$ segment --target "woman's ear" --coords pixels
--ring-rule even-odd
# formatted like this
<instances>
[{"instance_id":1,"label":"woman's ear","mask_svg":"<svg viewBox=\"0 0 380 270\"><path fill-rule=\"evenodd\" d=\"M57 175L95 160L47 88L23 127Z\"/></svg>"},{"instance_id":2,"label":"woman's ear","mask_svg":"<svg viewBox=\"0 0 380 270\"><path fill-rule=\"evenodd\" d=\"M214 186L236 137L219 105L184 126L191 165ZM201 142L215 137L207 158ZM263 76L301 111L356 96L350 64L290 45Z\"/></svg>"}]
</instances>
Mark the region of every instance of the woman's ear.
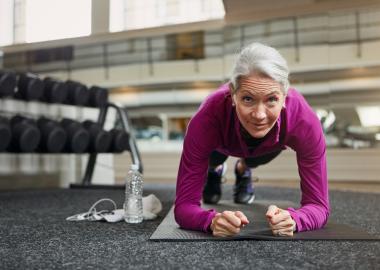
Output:
<instances>
[{"instance_id":1,"label":"woman's ear","mask_svg":"<svg viewBox=\"0 0 380 270\"><path fill-rule=\"evenodd\" d=\"M232 106L236 106L236 94L232 94Z\"/></svg>"},{"instance_id":2,"label":"woman's ear","mask_svg":"<svg viewBox=\"0 0 380 270\"><path fill-rule=\"evenodd\" d=\"M230 94L231 94L232 97L234 93L234 88L232 83L230 81L228 84Z\"/></svg>"},{"instance_id":3,"label":"woman's ear","mask_svg":"<svg viewBox=\"0 0 380 270\"><path fill-rule=\"evenodd\" d=\"M232 99L232 106L235 106L236 104L236 93L235 93L233 84L230 82L228 85L230 94Z\"/></svg>"}]
</instances>

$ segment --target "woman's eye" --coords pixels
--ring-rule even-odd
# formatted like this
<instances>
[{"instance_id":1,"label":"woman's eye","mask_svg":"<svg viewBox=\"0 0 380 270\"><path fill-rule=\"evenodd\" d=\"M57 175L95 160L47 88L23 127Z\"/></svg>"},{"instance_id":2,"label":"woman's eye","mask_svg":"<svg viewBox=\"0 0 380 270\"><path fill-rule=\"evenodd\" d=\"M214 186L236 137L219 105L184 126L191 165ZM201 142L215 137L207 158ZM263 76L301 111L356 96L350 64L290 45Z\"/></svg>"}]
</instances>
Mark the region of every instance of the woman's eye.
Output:
<instances>
[{"instance_id":1,"label":"woman's eye","mask_svg":"<svg viewBox=\"0 0 380 270\"><path fill-rule=\"evenodd\" d=\"M253 99L251 97L245 96L241 99L245 102L252 102Z\"/></svg>"},{"instance_id":2,"label":"woman's eye","mask_svg":"<svg viewBox=\"0 0 380 270\"><path fill-rule=\"evenodd\" d=\"M274 103L278 101L278 98L276 97L269 97L268 101L271 103Z\"/></svg>"}]
</instances>

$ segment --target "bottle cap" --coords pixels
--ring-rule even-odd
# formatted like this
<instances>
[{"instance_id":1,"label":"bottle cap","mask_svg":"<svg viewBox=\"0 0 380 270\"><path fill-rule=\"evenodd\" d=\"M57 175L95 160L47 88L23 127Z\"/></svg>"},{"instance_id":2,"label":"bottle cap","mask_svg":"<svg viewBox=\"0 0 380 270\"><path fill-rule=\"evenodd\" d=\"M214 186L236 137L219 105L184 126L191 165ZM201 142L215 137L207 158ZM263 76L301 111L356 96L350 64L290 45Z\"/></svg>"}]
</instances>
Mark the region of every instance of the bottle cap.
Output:
<instances>
[{"instance_id":1,"label":"bottle cap","mask_svg":"<svg viewBox=\"0 0 380 270\"><path fill-rule=\"evenodd\" d=\"M131 164L131 169L137 171L139 169L139 165L137 164Z\"/></svg>"}]
</instances>

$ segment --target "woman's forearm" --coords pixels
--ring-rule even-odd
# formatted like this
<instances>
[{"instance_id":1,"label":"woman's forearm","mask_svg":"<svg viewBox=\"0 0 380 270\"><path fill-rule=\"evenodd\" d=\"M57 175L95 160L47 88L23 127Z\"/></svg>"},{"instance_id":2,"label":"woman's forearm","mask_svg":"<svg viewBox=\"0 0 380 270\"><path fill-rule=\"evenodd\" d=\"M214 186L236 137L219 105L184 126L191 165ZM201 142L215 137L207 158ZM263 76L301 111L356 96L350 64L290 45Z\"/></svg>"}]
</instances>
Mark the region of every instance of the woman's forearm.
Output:
<instances>
[{"instance_id":1,"label":"woman's forearm","mask_svg":"<svg viewBox=\"0 0 380 270\"><path fill-rule=\"evenodd\" d=\"M296 227L297 232L313 230L322 228L326 223L329 217L330 211L328 207L316 204L307 204L298 209L290 208L287 209L290 213L293 219L297 225L297 229Z\"/></svg>"}]
</instances>

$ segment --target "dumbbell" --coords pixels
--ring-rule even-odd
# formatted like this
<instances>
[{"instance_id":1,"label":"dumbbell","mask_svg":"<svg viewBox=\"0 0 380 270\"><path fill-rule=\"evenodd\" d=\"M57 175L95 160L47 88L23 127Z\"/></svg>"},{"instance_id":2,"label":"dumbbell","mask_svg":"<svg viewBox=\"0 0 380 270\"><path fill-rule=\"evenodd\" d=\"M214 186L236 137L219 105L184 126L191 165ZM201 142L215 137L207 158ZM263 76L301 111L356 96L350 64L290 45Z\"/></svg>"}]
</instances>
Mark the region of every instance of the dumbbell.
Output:
<instances>
[{"instance_id":1,"label":"dumbbell","mask_svg":"<svg viewBox=\"0 0 380 270\"><path fill-rule=\"evenodd\" d=\"M89 98L88 105L92 107L103 107L107 105L108 101L108 93L107 89L96 86L92 86L89 90Z\"/></svg>"},{"instance_id":2,"label":"dumbbell","mask_svg":"<svg viewBox=\"0 0 380 270\"><path fill-rule=\"evenodd\" d=\"M8 151L13 152L34 152L37 148L40 142L41 136L40 132L37 127L33 124L32 120L23 117L18 115L12 117L10 121L12 136L11 142L8 147Z\"/></svg>"},{"instance_id":3,"label":"dumbbell","mask_svg":"<svg viewBox=\"0 0 380 270\"><path fill-rule=\"evenodd\" d=\"M66 101L68 93L68 85L63 82L53 79L49 77L47 77L43 79L44 85L43 94L41 99L46 102L53 103L62 103Z\"/></svg>"},{"instance_id":4,"label":"dumbbell","mask_svg":"<svg viewBox=\"0 0 380 270\"><path fill-rule=\"evenodd\" d=\"M90 142L88 150L90 152L100 153L101 152L107 152L110 147L111 142L112 138L110 133L102 129L102 128L99 124L89 120L87 120L82 123L82 126L89 132L90 136Z\"/></svg>"},{"instance_id":5,"label":"dumbbell","mask_svg":"<svg viewBox=\"0 0 380 270\"><path fill-rule=\"evenodd\" d=\"M14 117L13 121L21 122L25 122L35 127L39 130L41 137L40 141L36 149L37 152L48 153L58 153L62 151L66 141L66 134L62 127L56 122L52 120L42 117L36 121L32 119L21 116L16 116L18 117Z\"/></svg>"},{"instance_id":6,"label":"dumbbell","mask_svg":"<svg viewBox=\"0 0 380 270\"><path fill-rule=\"evenodd\" d=\"M7 149L8 146L11 140L12 135L9 121L7 118L1 117L0 118L0 152L2 152Z\"/></svg>"},{"instance_id":7,"label":"dumbbell","mask_svg":"<svg viewBox=\"0 0 380 270\"><path fill-rule=\"evenodd\" d=\"M16 74L12 72L8 72L0 71L0 97L13 96L15 93L16 88L17 80Z\"/></svg>"},{"instance_id":8,"label":"dumbbell","mask_svg":"<svg viewBox=\"0 0 380 270\"><path fill-rule=\"evenodd\" d=\"M36 124L40 131L41 135L41 141L38 147L38 152L49 153L57 153L62 152L66 143L67 139L67 135L64 129L60 126L58 122L52 120L44 117L42 117L37 120Z\"/></svg>"},{"instance_id":9,"label":"dumbbell","mask_svg":"<svg viewBox=\"0 0 380 270\"><path fill-rule=\"evenodd\" d=\"M29 73L25 73L27 74L21 74L19 75L18 84L18 90L15 95L17 98L29 101L30 100L38 100L42 97L44 88L44 84L41 79L39 79L36 75Z\"/></svg>"},{"instance_id":10,"label":"dumbbell","mask_svg":"<svg viewBox=\"0 0 380 270\"><path fill-rule=\"evenodd\" d=\"M83 153L87 151L90 141L90 135L88 131L82 127L82 125L78 122L71 119L69 119L65 118L61 120L60 124L65 131L66 131L67 137L66 146L65 144L64 150L65 152L74 153Z\"/></svg>"},{"instance_id":11,"label":"dumbbell","mask_svg":"<svg viewBox=\"0 0 380 270\"><path fill-rule=\"evenodd\" d=\"M123 130L117 129L116 130L115 128L110 130L111 136L112 137L111 144L109 150L109 152L116 153L120 153L126 150L130 151L129 138L129 134Z\"/></svg>"},{"instance_id":12,"label":"dumbbell","mask_svg":"<svg viewBox=\"0 0 380 270\"><path fill-rule=\"evenodd\" d=\"M89 96L89 92L86 86L78 82L68 80L64 83L67 87L67 98L65 102L63 103L74 105L86 105L88 104Z\"/></svg>"}]
</instances>

